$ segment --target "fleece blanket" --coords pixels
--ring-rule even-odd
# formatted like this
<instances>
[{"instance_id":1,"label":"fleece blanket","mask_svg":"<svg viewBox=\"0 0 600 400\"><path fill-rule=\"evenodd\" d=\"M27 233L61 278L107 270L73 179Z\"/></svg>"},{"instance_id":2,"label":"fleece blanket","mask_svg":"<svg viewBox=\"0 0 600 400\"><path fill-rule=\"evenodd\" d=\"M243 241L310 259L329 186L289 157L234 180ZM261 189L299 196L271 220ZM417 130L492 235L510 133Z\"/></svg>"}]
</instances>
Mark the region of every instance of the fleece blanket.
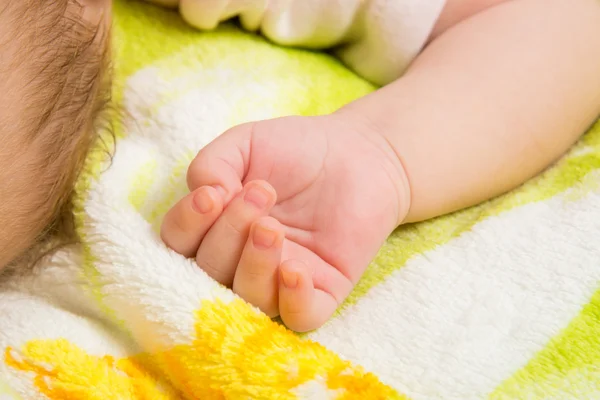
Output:
<instances>
[{"instance_id":1,"label":"fleece blanket","mask_svg":"<svg viewBox=\"0 0 600 400\"><path fill-rule=\"evenodd\" d=\"M0 399L473 399L600 399L600 126L593 127L571 151L544 174L508 194L471 209L397 230L388 240L348 300L323 328L305 335L295 335L214 282L187 259L167 249L157 236L162 216L186 191L185 170L196 151L230 126L243 122L289 114L324 114L375 89L326 54L278 47L227 24L205 34L186 26L177 14L144 4L124 1L115 3L115 64L114 93L118 114L112 125L116 144L107 132L90 155L76 189L75 212L80 242L61 248L34 267L6 273L0 284Z\"/></svg>"}]
</instances>

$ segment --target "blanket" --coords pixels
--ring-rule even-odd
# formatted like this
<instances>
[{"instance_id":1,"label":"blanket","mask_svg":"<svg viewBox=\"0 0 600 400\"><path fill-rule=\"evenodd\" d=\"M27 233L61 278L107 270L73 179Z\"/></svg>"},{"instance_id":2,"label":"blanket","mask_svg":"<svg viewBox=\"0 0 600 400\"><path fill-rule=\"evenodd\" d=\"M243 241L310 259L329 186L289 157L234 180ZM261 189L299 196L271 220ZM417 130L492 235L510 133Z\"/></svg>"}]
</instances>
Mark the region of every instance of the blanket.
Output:
<instances>
[{"instance_id":1,"label":"blanket","mask_svg":"<svg viewBox=\"0 0 600 400\"><path fill-rule=\"evenodd\" d=\"M375 89L330 56L316 52L279 47L226 23L212 32L200 32L186 26L175 12L131 1L115 1L113 97L117 108L113 122L90 154L76 188L75 209L76 227L80 240L48 255L35 266L5 273L0 284L0 399L418 399L600 399L600 126L593 127L570 152L544 173L508 194L472 208L426 222L403 226L392 234L342 307L323 328L298 336L212 280L191 261L169 250L157 235L163 214L186 192L185 169L197 151L229 127L247 121L292 114L321 115Z\"/></svg>"}]
</instances>

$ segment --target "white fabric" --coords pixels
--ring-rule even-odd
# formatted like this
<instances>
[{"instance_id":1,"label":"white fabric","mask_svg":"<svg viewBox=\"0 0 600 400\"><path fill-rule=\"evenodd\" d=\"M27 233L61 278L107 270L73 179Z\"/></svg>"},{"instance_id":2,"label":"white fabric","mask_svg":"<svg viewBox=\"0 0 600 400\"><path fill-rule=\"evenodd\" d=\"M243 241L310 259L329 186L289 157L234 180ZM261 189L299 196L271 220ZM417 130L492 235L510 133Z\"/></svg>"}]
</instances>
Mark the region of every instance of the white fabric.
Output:
<instances>
[{"instance_id":1,"label":"white fabric","mask_svg":"<svg viewBox=\"0 0 600 400\"><path fill-rule=\"evenodd\" d=\"M333 49L335 54L355 72L374 83L384 85L400 77L424 46L446 0L180 0L179 8L182 16L190 25L205 30L215 29L220 22L239 16L243 28L252 31L258 31L273 42L283 45L319 49ZM165 0L151 0L160 3Z\"/></svg>"}]
</instances>

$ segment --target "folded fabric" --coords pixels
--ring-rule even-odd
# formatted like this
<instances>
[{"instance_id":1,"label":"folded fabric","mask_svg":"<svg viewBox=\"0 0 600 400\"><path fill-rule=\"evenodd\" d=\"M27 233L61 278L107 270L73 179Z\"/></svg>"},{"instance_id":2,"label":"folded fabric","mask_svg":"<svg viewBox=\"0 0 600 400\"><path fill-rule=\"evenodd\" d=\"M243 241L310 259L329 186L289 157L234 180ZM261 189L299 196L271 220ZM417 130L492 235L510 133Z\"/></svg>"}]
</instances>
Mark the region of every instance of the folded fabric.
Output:
<instances>
[{"instance_id":1,"label":"folded fabric","mask_svg":"<svg viewBox=\"0 0 600 400\"><path fill-rule=\"evenodd\" d=\"M400 77L425 44L447 0L229 0L167 0L148 0L155 3L179 7L182 17L191 25L204 30L214 29L223 21L239 16L242 27L250 31L258 31L273 42L283 45L317 49L334 49L334 53L348 66L360 75L374 83L384 85Z\"/></svg>"}]
</instances>

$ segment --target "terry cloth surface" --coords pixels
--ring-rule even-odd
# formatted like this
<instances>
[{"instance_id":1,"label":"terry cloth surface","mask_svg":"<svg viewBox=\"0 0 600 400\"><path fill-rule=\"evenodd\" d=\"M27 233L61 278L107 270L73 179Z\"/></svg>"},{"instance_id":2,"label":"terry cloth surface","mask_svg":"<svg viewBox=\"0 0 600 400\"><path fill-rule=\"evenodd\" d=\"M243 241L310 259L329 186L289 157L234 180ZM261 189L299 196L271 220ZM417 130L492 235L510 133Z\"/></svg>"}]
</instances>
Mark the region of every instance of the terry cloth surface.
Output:
<instances>
[{"instance_id":1,"label":"terry cloth surface","mask_svg":"<svg viewBox=\"0 0 600 400\"><path fill-rule=\"evenodd\" d=\"M184 25L177 13L125 0L115 2L115 97L123 117L114 121L118 147L111 163L100 144L90 156L77 187L76 206L77 229L84 243L65 248L43 262L42 267L3 277L0 293L0 399L9 399L367 399L588 399L600 397L600 127L595 127L553 168L511 193L477 207L423 223L402 227L389 238L357 287L332 320L316 332L299 337L264 316L207 277L194 263L167 249L156 234L163 214L186 191L185 170L196 151L229 127L241 122L289 114L315 115L328 112L375 89L327 55L278 47L228 25L204 34Z\"/></svg>"}]
</instances>

